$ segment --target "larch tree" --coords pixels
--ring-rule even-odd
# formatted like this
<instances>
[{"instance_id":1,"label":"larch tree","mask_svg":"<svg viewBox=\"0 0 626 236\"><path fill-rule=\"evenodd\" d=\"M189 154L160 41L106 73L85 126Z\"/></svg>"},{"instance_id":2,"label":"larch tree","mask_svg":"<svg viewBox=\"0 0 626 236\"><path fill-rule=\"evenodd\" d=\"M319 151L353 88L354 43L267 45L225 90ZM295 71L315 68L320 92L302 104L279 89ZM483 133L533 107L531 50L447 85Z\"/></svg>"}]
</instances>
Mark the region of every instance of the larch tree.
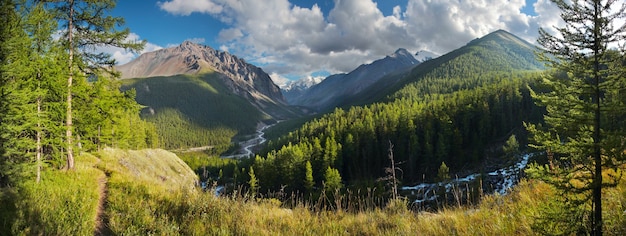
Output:
<instances>
[{"instance_id":1,"label":"larch tree","mask_svg":"<svg viewBox=\"0 0 626 236\"><path fill-rule=\"evenodd\" d=\"M12 47L13 49L15 47L16 39L20 33L19 18L17 13L15 10L15 3L11 0L0 0L0 145L0 157L2 162L0 166L0 183L3 185L9 181L8 169L10 160L6 159L6 147L5 143L10 139L10 135L6 132L7 130L6 122L8 118L9 102L8 100L10 88L7 87L10 81L11 75L10 67Z\"/></svg>"},{"instance_id":2,"label":"larch tree","mask_svg":"<svg viewBox=\"0 0 626 236\"><path fill-rule=\"evenodd\" d=\"M129 40L130 29L118 30L124 23L124 19L120 17L114 17L107 14L116 6L116 0L70 0L64 1L52 0L49 5L57 14L57 19L65 30L61 39L68 53L67 70L68 71L66 101L66 115L65 119L66 131L67 169L73 169L74 165L73 114L72 106L73 88L74 79L85 79L89 76L98 75L103 72L112 72L112 66L116 63L109 54L97 51L99 47L111 46L133 51L141 50L145 43Z\"/></svg>"},{"instance_id":3,"label":"larch tree","mask_svg":"<svg viewBox=\"0 0 626 236\"><path fill-rule=\"evenodd\" d=\"M313 190L315 184L313 176L313 171L311 163L307 160L305 163L305 175L304 186L307 194L312 194Z\"/></svg>"},{"instance_id":4,"label":"larch tree","mask_svg":"<svg viewBox=\"0 0 626 236\"><path fill-rule=\"evenodd\" d=\"M41 178L41 172L44 160L54 147L63 143L54 143L49 131L58 124L51 119L54 112L50 112L52 105L60 100L49 95L63 76L62 63L64 54L59 44L51 38L57 27L52 19L52 15L44 9L41 3L31 4L21 3L14 5L15 13L15 22L11 39L4 45L7 50L6 60L3 64L3 77L7 81L2 85L6 92L3 100L6 104L3 114L2 133L5 137L2 144L4 150L5 168L15 177L30 173L34 162L37 183Z\"/></svg>"},{"instance_id":5,"label":"larch tree","mask_svg":"<svg viewBox=\"0 0 626 236\"><path fill-rule=\"evenodd\" d=\"M623 21L626 17L626 4L616 0L551 0L559 7L565 27L555 27L558 33L554 35L543 29L539 30L540 35L538 42L545 51L540 56L552 70L541 80L547 91L533 93L534 98L548 110L544 117L545 125L527 125L528 130L533 134L534 146L547 152L555 165L535 168L530 172L556 187L565 197L563 205L578 209L570 212L583 212L583 216L576 216L590 223L576 226L566 225L560 230L578 230L570 233L590 233L594 235L602 235L603 230L602 207L602 189L615 185L621 176L620 165L624 163L626 116L626 73L625 60L626 26Z\"/></svg>"}]
</instances>

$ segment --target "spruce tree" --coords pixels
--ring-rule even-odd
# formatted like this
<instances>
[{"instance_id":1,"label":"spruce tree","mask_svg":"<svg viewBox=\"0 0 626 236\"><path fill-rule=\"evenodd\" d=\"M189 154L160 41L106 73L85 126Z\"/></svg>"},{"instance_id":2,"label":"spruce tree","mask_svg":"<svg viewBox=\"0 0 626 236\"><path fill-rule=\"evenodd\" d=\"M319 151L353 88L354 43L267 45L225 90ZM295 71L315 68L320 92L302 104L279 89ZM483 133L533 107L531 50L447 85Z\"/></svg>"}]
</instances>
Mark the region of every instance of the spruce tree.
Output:
<instances>
[{"instance_id":1,"label":"spruce tree","mask_svg":"<svg viewBox=\"0 0 626 236\"><path fill-rule=\"evenodd\" d=\"M538 167L531 172L552 184L566 196L565 205L570 205L588 212L590 225L582 228L594 235L602 235L602 189L616 184L619 178L617 169L624 160L624 151L626 147L624 118L626 111L624 96L626 89L625 53L624 46L626 39L626 25L615 25L626 17L626 4L613 0L592 0L578 1L552 0L561 9L561 17L565 23L565 27L557 27L558 35L552 35L542 28L538 42L546 52L540 56L553 70L541 80L549 92L533 94L539 104L546 107L545 126L535 125L527 125L528 129L534 135L535 147L546 150L549 156L554 156L554 167ZM608 178L603 179L603 172Z\"/></svg>"}]
</instances>

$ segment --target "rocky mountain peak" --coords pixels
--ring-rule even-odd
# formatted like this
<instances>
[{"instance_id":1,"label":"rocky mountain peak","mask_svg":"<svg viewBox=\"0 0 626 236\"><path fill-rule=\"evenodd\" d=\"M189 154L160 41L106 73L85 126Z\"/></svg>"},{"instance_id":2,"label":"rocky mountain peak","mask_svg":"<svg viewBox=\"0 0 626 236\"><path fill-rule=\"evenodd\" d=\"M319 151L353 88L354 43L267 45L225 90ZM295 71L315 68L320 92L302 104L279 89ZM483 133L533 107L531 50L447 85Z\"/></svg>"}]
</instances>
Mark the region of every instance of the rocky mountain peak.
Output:
<instances>
[{"instance_id":1,"label":"rocky mountain peak","mask_svg":"<svg viewBox=\"0 0 626 236\"><path fill-rule=\"evenodd\" d=\"M415 55L416 60L420 61L421 62L427 61L439 57L440 55L433 53L429 51L423 50L419 50Z\"/></svg>"},{"instance_id":2,"label":"rocky mountain peak","mask_svg":"<svg viewBox=\"0 0 626 236\"><path fill-rule=\"evenodd\" d=\"M412 57L411 53L410 53L404 48L399 48L391 55L389 56L394 57Z\"/></svg>"},{"instance_id":3,"label":"rocky mountain peak","mask_svg":"<svg viewBox=\"0 0 626 236\"><path fill-rule=\"evenodd\" d=\"M260 99L280 103L285 103L285 100L278 86L274 84L269 75L260 68L250 64L239 58L226 52L222 52L214 49L208 46L196 44L190 41L186 41L178 46L145 53L128 63L115 68L122 73L122 79L130 78L164 76L170 76L180 74L197 74L209 72L217 72L223 75L226 83L233 92L239 95L251 97L249 99L256 100Z\"/></svg>"}]
</instances>

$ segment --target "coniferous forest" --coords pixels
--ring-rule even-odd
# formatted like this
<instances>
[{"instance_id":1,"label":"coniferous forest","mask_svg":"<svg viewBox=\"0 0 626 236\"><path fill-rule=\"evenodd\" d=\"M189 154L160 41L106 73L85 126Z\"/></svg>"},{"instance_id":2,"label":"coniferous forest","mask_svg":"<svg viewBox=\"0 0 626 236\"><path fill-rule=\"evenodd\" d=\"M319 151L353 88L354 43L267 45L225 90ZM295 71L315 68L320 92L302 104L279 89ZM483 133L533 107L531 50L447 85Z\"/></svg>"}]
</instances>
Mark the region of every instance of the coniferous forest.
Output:
<instances>
[{"instance_id":1,"label":"coniferous forest","mask_svg":"<svg viewBox=\"0 0 626 236\"><path fill-rule=\"evenodd\" d=\"M202 73L125 79L115 69L117 62L101 48L115 47L139 54L147 42L134 40L122 17L111 16L116 0L31 1L27 0L0 0L0 235L416 235L536 235L622 235L626 233L626 130L624 120L626 113L626 43L625 4L610 0L565 1L553 0L566 26L554 32L540 29L537 46L503 30L497 30L434 59L425 60L406 73L392 73L339 105L334 110L315 114L310 109L274 102L263 93L249 92L219 72L202 67ZM519 167L517 177L501 192L487 190L492 183L483 181L490 175L505 179L508 165ZM424 198L414 199L415 191L422 191ZM463 176L475 182L461 182ZM250 97L264 102L251 103ZM267 88L279 88L271 82ZM436 186L429 189L416 186Z\"/></svg>"}]
</instances>

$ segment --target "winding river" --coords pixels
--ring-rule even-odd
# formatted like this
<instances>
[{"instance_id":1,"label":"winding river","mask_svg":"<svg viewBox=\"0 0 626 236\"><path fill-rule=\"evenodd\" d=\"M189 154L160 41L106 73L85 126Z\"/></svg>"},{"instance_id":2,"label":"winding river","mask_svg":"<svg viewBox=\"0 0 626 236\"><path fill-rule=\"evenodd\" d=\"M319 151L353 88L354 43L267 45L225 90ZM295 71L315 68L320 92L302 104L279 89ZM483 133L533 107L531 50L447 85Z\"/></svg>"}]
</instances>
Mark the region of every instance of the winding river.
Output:
<instances>
[{"instance_id":1,"label":"winding river","mask_svg":"<svg viewBox=\"0 0 626 236\"><path fill-rule=\"evenodd\" d=\"M247 140L239 142L240 147L241 146L240 150L237 151L237 154L221 156L223 158L241 158L248 157L253 154L253 153L252 149L266 142L268 140L263 136L265 135L264 131L268 128L272 127L273 126L278 123L267 125L261 123L257 129L257 130L253 137Z\"/></svg>"}]
</instances>

